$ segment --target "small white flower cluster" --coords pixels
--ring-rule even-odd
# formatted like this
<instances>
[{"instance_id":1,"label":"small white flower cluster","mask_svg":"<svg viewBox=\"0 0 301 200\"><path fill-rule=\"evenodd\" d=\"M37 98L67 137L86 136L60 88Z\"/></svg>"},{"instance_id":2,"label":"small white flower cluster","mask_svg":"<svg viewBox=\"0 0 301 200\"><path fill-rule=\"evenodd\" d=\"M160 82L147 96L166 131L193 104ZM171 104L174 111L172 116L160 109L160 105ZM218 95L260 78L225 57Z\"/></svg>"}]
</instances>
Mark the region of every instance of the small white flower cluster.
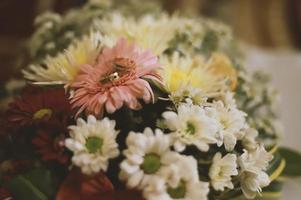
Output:
<instances>
[{"instance_id":1,"label":"small white flower cluster","mask_svg":"<svg viewBox=\"0 0 301 200\"><path fill-rule=\"evenodd\" d=\"M174 149L179 152L183 151L189 146L193 146L202 152L207 152L211 146L216 150L209 171L210 182L215 191L223 191L227 188L234 189L234 178L239 180L244 195L248 198L254 198L261 189L269 184L269 177L265 171L272 156L261 146L257 143L256 138L259 134L256 130L249 127L245 120L246 114L238 109L231 93L226 93L216 100L198 105L193 105L191 100L179 105L176 112L170 111L163 113L164 122L166 127L171 131L170 136ZM234 149L240 140L244 153L241 155ZM222 147L227 153L223 153ZM259 156L262 161L259 163Z\"/></svg>"},{"instance_id":2,"label":"small white flower cluster","mask_svg":"<svg viewBox=\"0 0 301 200\"><path fill-rule=\"evenodd\" d=\"M220 100L202 105L194 105L189 99L188 102L180 104L176 111L178 112L168 111L163 113L163 117L165 120L165 124L171 131L171 136L173 137L175 149L180 152L184 150L186 145L194 145L201 151L209 151L209 144L216 144L219 148L223 145L228 152L233 151L238 140L242 140L245 135L245 130L247 126L245 119L246 114L238 109L233 103L229 104L225 101ZM249 133L245 143L249 146L253 141Z\"/></svg>"},{"instance_id":3,"label":"small white flower cluster","mask_svg":"<svg viewBox=\"0 0 301 200\"><path fill-rule=\"evenodd\" d=\"M205 200L209 191L209 184L199 180L197 161L191 156L185 156L171 150L171 142L170 137L157 128L154 134L151 129L146 128L144 133L137 133L131 132L128 137L126 142L128 147L124 152L126 159L121 164L121 169L120 176L121 180L125 180L129 188L137 188L143 191L144 197L149 200L170 200L174 199L197 200Z\"/></svg>"},{"instance_id":4,"label":"small white flower cluster","mask_svg":"<svg viewBox=\"0 0 301 200\"><path fill-rule=\"evenodd\" d=\"M271 154L267 153L263 146L258 146L255 150L251 151L249 151L245 150L243 154L240 157L238 161L240 168L240 181L242 190L246 198L251 199L255 198L257 193L262 191L262 187L268 186L270 183L269 177L266 173L265 171L273 157Z\"/></svg>"},{"instance_id":5,"label":"small white flower cluster","mask_svg":"<svg viewBox=\"0 0 301 200\"><path fill-rule=\"evenodd\" d=\"M211 166L209 173L210 179L211 177L211 182L212 186L215 190L222 191L226 188L233 189L234 187L230 176L234 176L238 175L237 166L237 158L235 154L226 154L223 158L220 152L216 153L213 159L213 163Z\"/></svg>"}]
</instances>

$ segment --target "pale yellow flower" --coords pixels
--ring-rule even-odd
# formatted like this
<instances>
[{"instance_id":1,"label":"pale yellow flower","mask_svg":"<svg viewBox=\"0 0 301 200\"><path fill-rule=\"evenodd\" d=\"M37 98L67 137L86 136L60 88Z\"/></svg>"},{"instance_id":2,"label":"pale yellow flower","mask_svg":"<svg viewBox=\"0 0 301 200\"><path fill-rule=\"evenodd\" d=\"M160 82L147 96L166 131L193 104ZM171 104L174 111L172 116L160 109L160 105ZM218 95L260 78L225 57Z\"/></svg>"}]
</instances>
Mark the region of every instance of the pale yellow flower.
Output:
<instances>
[{"instance_id":1,"label":"pale yellow flower","mask_svg":"<svg viewBox=\"0 0 301 200\"><path fill-rule=\"evenodd\" d=\"M165 86L167 91L171 93L171 97L174 99L178 99L183 100L183 97L190 97L194 102L194 99L201 99L205 96L218 92L223 91L229 91L235 89L237 82L237 74L229 58L225 55L221 53L214 53L207 61L201 56L197 55L192 57L188 55L184 56L180 56L180 54L176 52L171 57L165 56L161 57L160 63L164 69L161 70L161 74Z\"/></svg>"},{"instance_id":2,"label":"pale yellow flower","mask_svg":"<svg viewBox=\"0 0 301 200\"><path fill-rule=\"evenodd\" d=\"M96 32L82 38L82 39L75 42L66 49L65 52L61 53L54 57L47 57L43 64L33 65L30 66L29 69L23 71L25 78L32 81L36 84L68 84L72 82L75 78L80 68L84 64L94 64L99 53L101 48L101 44L102 36Z\"/></svg>"},{"instance_id":3,"label":"pale yellow flower","mask_svg":"<svg viewBox=\"0 0 301 200\"><path fill-rule=\"evenodd\" d=\"M158 56L165 51L168 47L168 43L174 36L177 25L175 17L169 17L164 15L160 17L156 18L153 16L147 15L138 20L120 15L119 13L114 13L106 19L102 20L98 22L98 27L106 36L106 42L108 46L115 44L117 40L123 37L128 40L137 44L145 49L149 49Z\"/></svg>"},{"instance_id":4,"label":"pale yellow flower","mask_svg":"<svg viewBox=\"0 0 301 200\"><path fill-rule=\"evenodd\" d=\"M228 57L224 54L220 53L213 53L208 63L208 64L215 74L219 76L227 78L229 81L231 89L233 90L236 88L237 84L237 73L232 63Z\"/></svg>"},{"instance_id":5,"label":"pale yellow flower","mask_svg":"<svg viewBox=\"0 0 301 200\"><path fill-rule=\"evenodd\" d=\"M162 77L167 90L172 94L182 90L184 88L191 88L198 89L205 94L212 93L222 90L226 86L224 77L218 73L213 69L211 65L212 61L206 62L203 57L199 56L190 57L190 56L181 57L178 53L174 53L171 57L162 57L160 62L162 65L163 69L161 72Z\"/></svg>"}]
</instances>

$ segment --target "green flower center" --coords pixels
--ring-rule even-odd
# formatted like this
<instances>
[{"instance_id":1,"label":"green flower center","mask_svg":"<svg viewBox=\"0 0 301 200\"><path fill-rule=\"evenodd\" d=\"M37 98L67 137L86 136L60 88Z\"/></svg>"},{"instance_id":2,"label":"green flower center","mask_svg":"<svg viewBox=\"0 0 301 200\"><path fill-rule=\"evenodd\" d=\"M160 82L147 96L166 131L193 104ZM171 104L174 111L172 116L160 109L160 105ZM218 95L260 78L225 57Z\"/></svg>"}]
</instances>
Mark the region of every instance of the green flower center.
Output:
<instances>
[{"instance_id":1,"label":"green flower center","mask_svg":"<svg viewBox=\"0 0 301 200\"><path fill-rule=\"evenodd\" d=\"M190 135L194 135L196 131L196 129L193 123L189 122L188 121L186 128L186 133Z\"/></svg>"},{"instance_id":2,"label":"green flower center","mask_svg":"<svg viewBox=\"0 0 301 200\"><path fill-rule=\"evenodd\" d=\"M186 189L185 182L183 181L181 181L179 185L177 187L173 188L169 187L167 190L167 192L170 196L171 197L174 199L180 199L185 198L186 193Z\"/></svg>"},{"instance_id":3,"label":"green flower center","mask_svg":"<svg viewBox=\"0 0 301 200\"><path fill-rule=\"evenodd\" d=\"M89 152L90 153L96 153L96 152L101 150L103 145L103 139L102 139L98 137L90 137L86 140L86 144L85 145Z\"/></svg>"},{"instance_id":4,"label":"green flower center","mask_svg":"<svg viewBox=\"0 0 301 200\"><path fill-rule=\"evenodd\" d=\"M148 154L144 157L144 161L141 165L142 170L147 174L153 174L157 172L160 168L161 166L160 157L156 154L155 154L151 153L153 154Z\"/></svg>"},{"instance_id":5,"label":"green flower center","mask_svg":"<svg viewBox=\"0 0 301 200\"><path fill-rule=\"evenodd\" d=\"M33 118L35 120L43 119L44 117L48 117L50 118L52 114L52 110L47 108L42 108L44 109L41 109L34 113Z\"/></svg>"}]
</instances>

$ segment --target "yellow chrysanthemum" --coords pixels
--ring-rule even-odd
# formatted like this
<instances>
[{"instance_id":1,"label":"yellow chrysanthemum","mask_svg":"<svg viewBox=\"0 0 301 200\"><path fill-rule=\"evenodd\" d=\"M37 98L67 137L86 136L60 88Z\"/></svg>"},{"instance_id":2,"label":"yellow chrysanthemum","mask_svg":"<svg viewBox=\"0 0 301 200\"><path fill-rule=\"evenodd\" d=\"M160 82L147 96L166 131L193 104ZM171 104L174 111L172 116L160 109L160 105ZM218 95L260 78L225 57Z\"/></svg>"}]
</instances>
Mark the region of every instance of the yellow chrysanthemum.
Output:
<instances>
[{"instance_id":1,"label":"yellow chrysanthemum","mask_svg":"<svg viewBox=\"0 0 301 200\"><path fill-rule=\"evenodd\" d=\"M164 82L167 90L172 94L183 90L183 88L188 88L197 89L203 93L213 93L223 89L226 85L225 82L225 78L218 73L212 68L211 64L212 60L206 63L203 58L204 57L199 56L191 57L188 56L184 57L180 57L178 53L176 53L170 58L164 56L161 60L161 64L163 65L163 69L161 73Z\"/></svg>"},{"instance_id":2,"label":"yellow chrysanthemum","mask_svg":"<svg viewBox=\"0 0 301 200\"><path fill-rule=\"evenodd\" d=\"M176 17L172 18L165 16L161 16L160 18L156 18L152 16L146 16L138 20L131 18L127 18L117 13L113 13L109 18L99 21L98 27L106 36L107 34L106 41L107 45L111 46L116 43L119 38L124 37L128 40L137 44L145 49L149 49L157 55L159 55L168 48L168 42L174 37L176 26L177 28Z\"/></svg>"},{"instance_id":3,"label":"yellow chrysanthemum","mask_svg":"<svg viewBox=\"0 0 301 200\"><path fill-rule=\"evenodd\" d=\"M212 55L210 59L207 61L202 57L198 55L193 57L185 56L187 57L181 57L178 53L174 53L171 57L161 57L161 63L163 67L161 71L161 75L163 79L166 90L171 94L171 98L174 102L178 103L188 97L196 104L200 104L206 100L206 97L217 94L215 92L223 92L228 91L235 88L237 83L237 78L235 69L233 67L231 62L226 55L220 53L216 53Z\"/></svg>"},{"instance_id":4,"label":"yellow chrysanthemum","mask_svg":"<svg viewBox=\"0 0 301 200\"><path fill-rule=\"evenodd\" d=\"M208 64L215 74L226 78L229 80L231 89L233 90L236 88L237 84L237 73L230 60L227 56L221 53L213 53L211 57L208 63Z\"/></svg>"},{"instance_id":5,"label":"yellow chrysanthemum","mask_svg":"<svg viewBox=\"0 0 301 200\"><path fill-rule=\"evenodd\" d=\"M36 84L68 84L72 82L76 76L80 68L84 64L93 64L99 54L101 48L101 44L102 36L98 33L92 33L89 35L84 37L80 40L71 45L66 49L64 53L61 53L54 57L50 57L46 58L43 64L39 65L31 65L28 70L24 70L23 73L26 79L33 81Z\"/></svg>"}]
</instances>

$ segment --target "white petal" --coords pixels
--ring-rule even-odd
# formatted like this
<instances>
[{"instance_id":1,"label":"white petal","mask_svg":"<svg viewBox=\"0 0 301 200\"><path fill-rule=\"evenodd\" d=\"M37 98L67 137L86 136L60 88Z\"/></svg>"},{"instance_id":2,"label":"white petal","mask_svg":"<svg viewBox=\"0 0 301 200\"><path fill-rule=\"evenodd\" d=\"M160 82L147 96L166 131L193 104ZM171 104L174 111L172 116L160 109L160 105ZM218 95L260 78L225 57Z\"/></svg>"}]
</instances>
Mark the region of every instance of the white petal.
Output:
<instances>
[{"instance_id":1,"label":"white petal","mask_svg":"<svg viewBox=\"0 0 301 200\"><path fill-rule=\"evenodd\" d=\"M131 188L136 188L139 184L142 179L144 174L143 171L139 170L140 171L136 172L130 177L129 178L127 182L127 186Z\"/></svg>"},{"instance_id":2,"label":"white petal","mask_svg":"<svg viewBox=\"0 0 301 200\"><path fill-rule=\"evenodd\" d=\"M132 165L126 161L124 161L122 162L120 168L121 166L122 170L129 174L131 174L136 173L139 169L140 167L136 165Z\"/></svg>"}]
</instances>

